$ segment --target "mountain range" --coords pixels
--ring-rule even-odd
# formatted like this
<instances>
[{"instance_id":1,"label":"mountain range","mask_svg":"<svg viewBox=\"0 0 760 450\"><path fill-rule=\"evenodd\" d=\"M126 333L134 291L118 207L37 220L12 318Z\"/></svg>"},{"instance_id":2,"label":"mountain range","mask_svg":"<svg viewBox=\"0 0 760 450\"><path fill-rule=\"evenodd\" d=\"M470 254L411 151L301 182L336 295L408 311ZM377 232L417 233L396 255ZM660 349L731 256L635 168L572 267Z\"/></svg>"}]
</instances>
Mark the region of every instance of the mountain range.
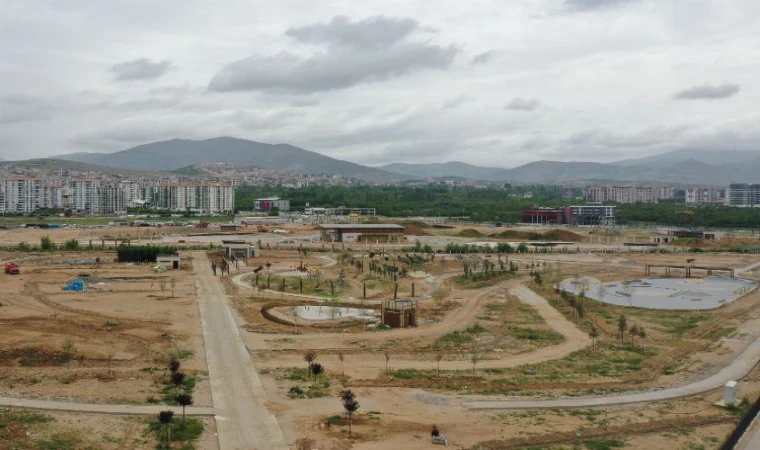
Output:
<instances>
[{"instance_id":1,"label":"mountain range","mask_svg":"<svg viewBox=\"0 0 760 450\"><path fill-rule=\"evenodd\" d=\"M496 182L528 183L589 182L662 182L687 185L726 185L732 182L747 182L760 181L760 152L744 151L727 151L719 152L696 149L681 149L657 155L608 163L581 162L537 161L513 168L483 167L455 161L443 163L425 164L394 163L379 167L370 167L333 158L286 144L275 145L228 137L220 137L204 140L175 139L142 145L114 153L73 153L53 158L122 169L161 171L172 171L201 163L218 162L242 165L252 165L273 170L304 174L330 174L372 181L393 182L434 178L455 178Z\"/></svg>"},{"instance_id":2,"label":"mountain range","mask_svg":"<svg viewBox=\"0 0 760 450\"><path fill-rule=\"evenodd\" d=\"M273 170L305 174L327 174L338 175L371 181L404 181L408 176L337 159L286 144L274 145L229 137L219 137L205 140L175 139L151 143L112 153L75 153L58 156L54 158L96 165L136 170L148 170L171 171L198 164L212 162L219 162L242 165L251 165Z\"/></svg>"}]
</instances>

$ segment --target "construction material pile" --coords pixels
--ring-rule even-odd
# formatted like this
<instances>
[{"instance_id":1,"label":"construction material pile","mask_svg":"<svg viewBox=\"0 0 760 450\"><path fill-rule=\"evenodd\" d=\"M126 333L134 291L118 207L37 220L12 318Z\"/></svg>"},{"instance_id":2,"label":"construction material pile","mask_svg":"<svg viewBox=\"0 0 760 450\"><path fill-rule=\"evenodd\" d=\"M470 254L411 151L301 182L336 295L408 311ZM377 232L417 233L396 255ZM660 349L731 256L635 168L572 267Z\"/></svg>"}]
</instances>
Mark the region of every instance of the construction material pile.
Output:
<instances>
[{"instance_id":1,"label":"construction material pile","mask_svg":"<svg viewBox=\"0 0 760 450\"><path fill-rule=\"evenodd\" d=\"M82 280L75 280L70 283L70 284L63 287L62 290L65 291L81 291L85 290L85 282Z\"/></svg>"}]
</instances>

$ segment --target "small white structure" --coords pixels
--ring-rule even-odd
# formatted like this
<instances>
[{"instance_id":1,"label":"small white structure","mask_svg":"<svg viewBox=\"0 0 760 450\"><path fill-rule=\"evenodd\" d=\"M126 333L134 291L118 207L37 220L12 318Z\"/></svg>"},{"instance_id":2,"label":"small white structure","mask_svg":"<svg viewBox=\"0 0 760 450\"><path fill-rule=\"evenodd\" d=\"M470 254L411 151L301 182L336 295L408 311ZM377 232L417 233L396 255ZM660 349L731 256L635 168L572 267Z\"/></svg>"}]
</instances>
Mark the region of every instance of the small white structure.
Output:
<instances>
[{"instance_id":1,"label":"small white structure","mask_svg":"<svg viewBox=\"0 0 760 450\"><path fill-rule=\"evenodd\" d=\"M179 270L181 267L181 257L176 253L174 254L165 254L157 255L156 262L158 266L164 266L169 269L175 270Z\"/></svg>"},{"instance_id":2,"label":"small white structure","mask_svg":"<svg viewBox=\"0 0 760 450\"><path fill-rule=\"evenodd\" d=\"M259 256L259 247L244 240L222 240L222 246L225 250L225 257L233 257L231 256L249 258L254 257L254 258Z\"/></svg>"},{"instance_id":3,"label":"small white structure","mask_svg":"<svg viewBox=\"0 0 760 450\"><path fill-rule=\"evenodd\" d=\"M723 401L726 406L734 405L736 403L737 395L737 387L738 383L733 380L726 382L724 389L724 397Z\"/></svg>"}]
</instances>

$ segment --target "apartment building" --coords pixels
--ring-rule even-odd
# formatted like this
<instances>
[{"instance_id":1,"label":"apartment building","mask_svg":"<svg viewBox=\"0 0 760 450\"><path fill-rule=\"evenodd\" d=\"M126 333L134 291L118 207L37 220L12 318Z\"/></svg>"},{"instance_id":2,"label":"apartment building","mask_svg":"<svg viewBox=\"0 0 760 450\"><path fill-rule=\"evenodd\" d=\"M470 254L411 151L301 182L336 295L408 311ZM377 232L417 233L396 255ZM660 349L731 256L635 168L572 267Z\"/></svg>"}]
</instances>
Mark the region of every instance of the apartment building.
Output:
<instances>
[{"instance_id":1,"label":"apartment building","mask_svg":"<svg viewBox=\"0 0 760 450\"><path fill-rule=\"evenodd\" d=\"M12 213L31 213L40 209L40 188L42 184L42 180L30 178L9 178L3 181L4 206L5 212Z\"/></svg>"},{"instance_id":2,"label":"apartment building","mask_svg":"<svg viewBox=\"0 0 760 450\"><path fill-rule=\"evenodd\" d=\"M760 207L760 184L742 183L731 183L729 187L728 201L730 206L751 207Z\"/></svg>"},{"instance_id":3,"label":"apartment building","mask_svg":"<svg viewBox=\"0 0 760 450\"><path fill-rule=\"evenodd\" d=\"M149 189L150 193L149 197L151 206L157 208L180 212L190 212L212 214L228 213L234 211L234 188L227 184L216 183L210 184L178 183L167 183L154 186Z\"/></svg>"},{"instance_id":4,"label":"apartment building","mask_svg":"<svg viewBox=\"0 0 760 450\"><path fill-rule=\"evenodd\" d=\"M586 189L586 199L590 202L598 203L611 202L622 204L637 203L656 203L660 200L665 199L669 199L673 197L672 187L665 185L639 186L625 185L627 186L602 185L604 186L591 186Z\"/></svg>"},{"instance_id":5,"label":"apartment building","mask_svg":"<svg viewBox=\"0 0 760 450\"><path fill-rule=\"evenodd\" d=\"M69 182L69 208L74 212L92 215L124 214L126 211L123 192L117 183L105 182L98 180L74 180Z\"/></svg>"},{"instance_id":6,"label":"apartment building","mask_svg":"<svg viewBox=\"0 0 760 450\"><path fill-rule=\"evenodd\" d=\"M726 189L712 188L692 188L685 188L685 203L689 204L706 205L723 205L727 203Z\"/></svg>"}]
</instances>

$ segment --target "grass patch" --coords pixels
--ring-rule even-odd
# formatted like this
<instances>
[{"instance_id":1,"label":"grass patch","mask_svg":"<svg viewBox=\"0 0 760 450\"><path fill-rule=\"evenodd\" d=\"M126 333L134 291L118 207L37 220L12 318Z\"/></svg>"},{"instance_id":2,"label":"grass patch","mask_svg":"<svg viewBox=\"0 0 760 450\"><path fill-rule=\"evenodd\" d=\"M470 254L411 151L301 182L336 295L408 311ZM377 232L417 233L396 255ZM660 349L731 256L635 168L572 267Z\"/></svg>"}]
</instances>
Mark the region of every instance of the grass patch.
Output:
<instances>
[{"instance_id":1,"label":"grass patch","mask_svg":"<svg viewBox=\"0 0 760 450\"><path fill-rule=\"evenodd\" d=\"M567 413L571 416L581 417L588 421L592 422L596 421L598 417L604 415L604 412L599 410L588 409L586 410L572 410Z\"/></svg>"},{"instance_id":2,"label":"grass patch","mask_svg":"<svg viewBox=\"0 0 760 450\"><path fill-rule=\"evenodd\" d=\"M554 344L562 342L564 338L562 335L552 330L537 329L512 326L508 328L508 331L511 336L517 339L522 339L534 341L548 342Z\"/></svg>"},{"instance_id":3,"label":"grass patch","mask_svg":"<svg viewBox=\"0 0 760 450\"><path fill-rule=\"evenodd\" d=\"M81 448L82 439L76 434L72 432L66 432L62 433L57 433L47 438L38 440L35 443L35 448L39 450L76 450Z\"/></svg>"},{"instance_id":4,"label":"grass patch","mask_svg":"<svg viewBox=\"0 0 760 450\"><path fill-rule=\"evenodd\" d=\"M4 412L0 412L0 426L4 425L8 426L12 424L19 424L28 425L46 423L53 421L54 419L44 414L35 411L15 410L9 410Z\"/></svg>"},{"instance_id":5,"label":"grass patch","mask_svg":"<svg viewBox=\"0 0 760 450\"><path fill-rule=\"evenodd\" d=\"M173 354L174 358L181 361L183 360L187 360L191 359L194 355L194 352L191 350L178 350Z\"/></svg>"},{"instance_id":6,"label":"grass patch","mask_svg":"<svg viewBox=\"0 0 760 450\"><path fill-rule=\"evenodd\" d=\"M286 369L286 378L290 381L306 381L309 377L309 373L310 373L308 369L294 367Z\"/></svg>"},{"instance_id":7,"label":"grass patch","mask_svg":"<svg viewBox=\"0 0 760 450\"><path fill-rule=\"evenodd\" d=\"M172 448L178 448L173 444L181 443L180 448L189 450L195 448L194 442L203 434L203 424L200 419L188 418L185 420L175 417L169 426L171 438ZM148 425L148 430L155 438L158 443L156 449L169 449L167 438L167 427L163 424L156 420L151 420Z\"/></svg>"},{"instance_id":8,"label":"grass patch","mask_svg":"<svg viewBox=\"0 0 760 450\"><path fill-rule=\"evenodd\" d=\"M488 330L477 323L461 331L456 331L448 334L440 338L432 345L432 349L437 350L449 349L470 343L474 338L475 335L484 333Z\"/></svg>"},{"instance_id":9,"label":"grass patch","mask_svg":"<svg viewBox=\"0 0 760 450\"><path fill-rule=\"evenodd\" d=\"M394 378L399 379L425 379L433 377L433 372L420 370L416 369L398 369L392 371L391 374Z\"/></svg>"},{"instance_id":10,"label":"grass patch","mask_svg":"<svg viewBox=\"0 0 760 450\"><path fill-rule=\"evenodd\" d=\"M676 316L661 315L659 320L663 327L665 332L681 337L688 331L697 327L702 322L711 318L707 315L684 315L680 314Z\"/></svg>"},{"instance_id":11,"label":"grass patch","mask_svg":"<svg viewBox=\"0 0 760 450\"><path fill-rule=\"evenodd\" d=\"M545 319L531 306L526 304L520 303L517 312L518 319L520 323L528 323L541 324L545 323Z\"/></svg>"},{"instance_id":12,"label":"grass patch","mask_svg":"<svg viewBox=\"0 0 760 450\"><path fill-rule=\"evenodd\" d=\"M584 448L591 450L611 450L617 448L621 448L625 447L625 442L620 440L612 439L608 440L604 440L594 441L595 440L584 441L583 444Z\"/></svg>"},{"instance_id":13,"label":"grass patch","mask_svg":"<svg viewBox=\"0 0 760 450\"><path fill-rule=\"evenodd\" d=\"M177 405L177 398L176 400L177 393L183 391L192 395L196 385L196 379L192 376L186 376L182 384L179 388L179 391L175 385L170 382L166 383L165 384L161 391L161 398L164 403L170 405Z\"/></svg>"}]
</instances>

